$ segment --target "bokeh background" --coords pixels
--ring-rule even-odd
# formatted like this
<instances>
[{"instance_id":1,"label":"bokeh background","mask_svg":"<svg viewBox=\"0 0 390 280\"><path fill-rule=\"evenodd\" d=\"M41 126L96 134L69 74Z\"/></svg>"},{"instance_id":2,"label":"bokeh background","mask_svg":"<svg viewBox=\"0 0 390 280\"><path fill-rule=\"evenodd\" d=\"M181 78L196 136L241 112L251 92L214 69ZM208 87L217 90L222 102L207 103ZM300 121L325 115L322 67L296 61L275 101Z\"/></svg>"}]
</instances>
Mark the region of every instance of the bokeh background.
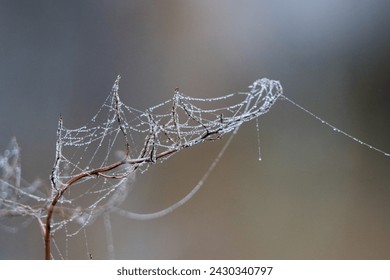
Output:
<instances>
[{"instance_id":1,"label":"bokeh background","mask_svg":"<svg viewBox=\"0 0 390 280\"><path fill-rule=\"evenodd\" d=\"M68 128L82 126L94 115L107 96L117 75L121 74L120 94L123 102L139 109L144 109L170 98L176 86L185 94L196 97L214 97L243 90L256 79L266 77L281 81L286 95L331 123L364 141L389 152L390 148L389 111L390 49L390 1L369 1L337 0L309 1L221 1L133 1L129 0L101 1L33 1L1 0L0 8L0 151L4 150L12 137L16 137L22 149L22 176L30 182L39 177L49 186L48 179L54 160L57 119L61 113ZM390 163L388 158L332 131L285 101L279 101L267 115L260 117L262 161L258 161L258 150L255 122L244 125L204 186L191 201L168 216L153 221L133 221L112 215L115 257L119 259L390 259ZM140 213L160 210L181 198L197 183L224 143L223 139L218 143L209 143L184 151L163 164L155 166L143 175L138 174L134 190L125 203L124 208ZM0 232L0 259L43 259L43 244L38 225L32 225L14 234ZM88 248L94 259L108 259L106 237L100 220L87 229ZM70 239L69 259L88 259L85 237Z\"/></svg>"}]
</instances>

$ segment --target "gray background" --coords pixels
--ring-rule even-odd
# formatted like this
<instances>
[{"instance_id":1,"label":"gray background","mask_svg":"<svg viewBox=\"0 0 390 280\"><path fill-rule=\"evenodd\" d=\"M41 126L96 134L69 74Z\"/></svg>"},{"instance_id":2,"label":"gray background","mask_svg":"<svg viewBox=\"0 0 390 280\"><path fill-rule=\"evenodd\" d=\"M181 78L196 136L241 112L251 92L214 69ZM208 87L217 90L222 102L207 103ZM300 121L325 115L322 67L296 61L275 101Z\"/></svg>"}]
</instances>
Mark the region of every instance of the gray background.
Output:
<instances>
[{"instance_id":1,"label":"gray background","mask_svg":"<svg viewBox=\"0 0 390 280\"><path fill-rule=\"evenodd\" d=\"M185 94L196 97L212 97L243 90L256 79L263 77L280 80L287 96L347 132L389 153L389 139L390 1L382 1L142 1L30 1L0 0L0 150L4 150L12 137L16 136L22 149L23 178L31 181L38 177L47 184L54 159L57 118L62 113L67 127L79 127L92 117L108 95L117 74L122 74L120 92L123 102L141 110L170 98L178 85ZM144 222L112 217L115 258L129 259L390 259L390 212L389 159L332 131L286 102L280 101L260 119L262 159L259 163L255 123L243 126L219 164L199 193L187 204L170 215L157 220ZM181 153L137 178L136 188L123 206L127 209L140 212L160 210L184 196L205 172L223 144L222 142L202 145ZM43 245L38 226L33 224L15 234L0 232L0 259L42 259ZM89 251L96 260L108 258L103 223L99 221L87 229ZM83 237L70 240L69 259L88 258Z\"/></svg>"}]
</instances>

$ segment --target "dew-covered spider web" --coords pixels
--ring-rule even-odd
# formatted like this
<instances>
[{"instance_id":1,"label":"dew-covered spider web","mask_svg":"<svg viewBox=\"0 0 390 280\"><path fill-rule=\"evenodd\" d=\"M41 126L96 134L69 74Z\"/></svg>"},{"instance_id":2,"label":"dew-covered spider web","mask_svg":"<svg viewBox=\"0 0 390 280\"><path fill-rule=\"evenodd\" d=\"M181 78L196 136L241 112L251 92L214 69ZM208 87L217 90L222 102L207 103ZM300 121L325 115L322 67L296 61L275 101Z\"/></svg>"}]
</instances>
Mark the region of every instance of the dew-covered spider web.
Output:
<instances>
[{"instance_id":1,"label":"dew-covered spider web","mask_svg":"<svg viewBox=\"0 0 390 280\"><path fill-rule=\"evenodd\" d=\"M0 158L0 216L20 216L27 217L26 221L37 220L46 239L50 239L47 243L51 245L50 257L64 259L73 258L68 249L70 240L77 236L85 237L86 248L89 252L86 230L98 217L102 217L107 236L107 250L110 257L114 257L113 241L110 216L116 214L127 218L143 220L157 218L169 213L185 203L199 190L222 156L241 125L268 112L277 100L286 100L334 130L386 156L390 155L366 143L335 127L283 95L282 85L278 82L264 78L257 80L249 87L249 91L230 94L216 98L197 98L186 96L176 89L172 98L160 104L144 110L139 110L120 102L119 91L119 75L110 94L96 114L86 125L76 129L68 129L60 117L58 126L55 161L50 177L51 187L48 196L39 181L30 184L21 180L20 171L19 149L15 140ZM134 186L135 174L146 172L151 164L161 163L180 151L198 144L223 138L226 134L230 135L219 153L203 176L188 194L171 206L153 213L133 213L120 208ZM11 232L17 227L1 222L0 227Z\"/></svg>"}]
</instances>

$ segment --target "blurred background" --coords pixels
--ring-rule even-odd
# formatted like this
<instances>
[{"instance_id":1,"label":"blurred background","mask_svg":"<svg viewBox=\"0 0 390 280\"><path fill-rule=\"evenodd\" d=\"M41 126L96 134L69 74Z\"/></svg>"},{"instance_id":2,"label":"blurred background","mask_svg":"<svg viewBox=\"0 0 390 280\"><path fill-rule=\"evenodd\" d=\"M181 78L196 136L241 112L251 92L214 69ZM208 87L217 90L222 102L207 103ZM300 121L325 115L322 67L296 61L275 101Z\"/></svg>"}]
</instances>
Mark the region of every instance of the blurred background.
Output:
<instances>
[{"instance_id":1,"label":"blurred background","mask_svg":"<svg viewBox=\"0 0 390 280\"><path fill-rule=\"evenodd\" d=\"M28 182L40 177L47 186L54 159L57 121L61 113L68 128L80 127L90 120L105 100L117 75L121 75L120 93L123 103L142 110L170 99L176 86L187 95L206 98L244 90L255 80L262 77L278 80L283 84L285 95L341 129L378 148L390 152L389 108L390 48L390 1L369 1L335 0L311 1L221 1L135 1L127 0L105 1L35 1L1 0L0 8L0 151L5 150L12 137L16 137L22 151L22 175ZM287 102L279 100L268 113L260 118L260 134L262 161L258 160L257 136L255 122L244 125L203 187L191 201L168 216L153 221L132 221L113 215L111 219L116 259L390 259L390 162L388 158L334 132ZM224 144L225 140L209 143L183 151L163 164L154 166L147 173L136 175L135 188L124 204L124 208L141 213L160 210L180 199L197 183ZM43 259L43 243L38 226L34 223L15 234L0 232L0 259ZM108 259L107 242L102 221L98 221L87 229L87 243L84 236L70 240L69 259L87 259L86 242L94 259Z\"/></svg>"}]
</instances>

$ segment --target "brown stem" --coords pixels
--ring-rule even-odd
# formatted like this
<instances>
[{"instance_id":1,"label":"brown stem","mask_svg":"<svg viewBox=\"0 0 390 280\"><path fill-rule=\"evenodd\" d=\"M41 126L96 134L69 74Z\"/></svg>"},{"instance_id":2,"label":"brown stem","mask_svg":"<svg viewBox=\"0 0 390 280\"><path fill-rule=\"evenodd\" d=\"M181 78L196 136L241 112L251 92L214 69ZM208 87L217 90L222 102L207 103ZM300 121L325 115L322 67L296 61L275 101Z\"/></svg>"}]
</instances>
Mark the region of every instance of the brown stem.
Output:
<instances>
[{"instance_id":1,"label":"brown stem","mask_svg":"<svg viewBox=\"0 0 390 280\"><path fill-rule=\"evenodd\" d=\"M50 260L51 258L51 239L50 241L51 233L51 221L54 209L58 201L61 196L61 192L57 192L57 193L53 199L52 203L50 205L48 210L48 214L46 219L45 232L44 243L45 241L45 258L46 260Z\"/></svg>"}]
</instances>

